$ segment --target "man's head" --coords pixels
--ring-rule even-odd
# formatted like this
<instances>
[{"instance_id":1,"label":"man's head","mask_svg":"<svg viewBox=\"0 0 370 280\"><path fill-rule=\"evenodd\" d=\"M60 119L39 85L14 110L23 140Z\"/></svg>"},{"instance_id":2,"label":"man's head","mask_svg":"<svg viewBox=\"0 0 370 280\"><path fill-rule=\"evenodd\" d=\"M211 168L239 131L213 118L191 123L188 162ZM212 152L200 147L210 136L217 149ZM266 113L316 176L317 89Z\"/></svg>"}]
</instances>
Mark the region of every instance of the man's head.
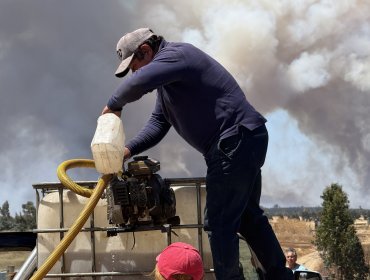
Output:
<instances>
[{"instance_id":1,"label":"man's head","mask_svg":"<svg viewBox=\"0 0 370 280\"><path fill-rule=\"evenodd\" d=\"M181 242L173 243L164 249L156 258L157 262L156 268L159 273L166 279L183 279L202 280L204 276L204 269L202 260L200 255L197 249L190 245L186 243Z\"/></svg>"},{"instance_id":2,"label":"man's head","mask_svg":"<svg viewBox=\"0 0 370 280\"><path fill-rule=\"evenodd\" d=\"M118 77L124 77L128 72L131 68L134 71L149 63L152 59L156 51L150 43L159 36L154 35L152 30L148 28L141 28L126 34L118 41L116 49L119 58L121 62L118 68L114 74Z\"/></svg>"},{"instance_id":3,"label":"man's head","mask_svg":"<svg viewBox=\"0 0 370 280\"><path fill-rule=\"evenodd\" d=\"M295 249L293 248L287 248L289 249L285 250L285 255L287 264L289 267L293 267L296 263L297 259L297 253Z\"/></svg>"}]
</instances>

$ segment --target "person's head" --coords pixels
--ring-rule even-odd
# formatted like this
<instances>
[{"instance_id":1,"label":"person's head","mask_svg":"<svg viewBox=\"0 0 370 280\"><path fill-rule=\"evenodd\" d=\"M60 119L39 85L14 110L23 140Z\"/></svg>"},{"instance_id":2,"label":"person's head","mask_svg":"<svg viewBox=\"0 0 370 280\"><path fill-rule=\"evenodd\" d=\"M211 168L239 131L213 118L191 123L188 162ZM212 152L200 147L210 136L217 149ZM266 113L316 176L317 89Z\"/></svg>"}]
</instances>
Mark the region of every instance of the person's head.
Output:
<instances>
[{"instance_id":1,"label":"person's head","mask_svg":"<svg viewBox=\"0 0 370 280\"><path fill-rule=\"evenodd\" d=\"M153 272L155 280L174 280L202 280L204 277L204 269L202 260L198 250L189 244L181 242L173 243L167 247L158 255L156 259L157 263L154 272Z\"/></svg>"},{"instance_id":2,"label":"person's head","mask_svg":"<svg viewBox=\"0 0 370 280\"><path fill-rule=\"evenodd\" d=\"M158 50L158 48L163 38L154 34L152 30L148 28L141 28L126 34L118 41L116 49L119 58L121 62L118 68L114 74L118 77L123 77L127 74L130 69L134 72L147 64L151 61Z\"/></svg>"},{"instance_id":3,"label":"person's head","mask_svg":"<svg viewBox=\"0 0 370 280\"><path fill-rule=\"evenodd\" d=\"M296 265L297 257L297 253L295 249L293 248L289 248L285 250L285 254L286 260L288 267L294 267L295 263Z\"/></svg>"}]
</instances>

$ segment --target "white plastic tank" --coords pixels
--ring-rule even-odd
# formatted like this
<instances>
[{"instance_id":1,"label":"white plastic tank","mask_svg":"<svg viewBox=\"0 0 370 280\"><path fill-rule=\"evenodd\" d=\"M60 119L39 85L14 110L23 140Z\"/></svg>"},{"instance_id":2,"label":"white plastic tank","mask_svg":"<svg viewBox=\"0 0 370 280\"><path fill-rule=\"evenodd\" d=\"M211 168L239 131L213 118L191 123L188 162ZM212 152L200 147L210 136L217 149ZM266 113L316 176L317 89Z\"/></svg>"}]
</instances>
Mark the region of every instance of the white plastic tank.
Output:
<instances>
[{"instance_id":1,"label":"white plastic tank","mask_svg":"<svg viewBox=\"0 0 370 280\"><path fill-rule=\"evenodd\" d=\"M93 241L90 232L80 232L64 254L65 265L64 272L69 273L92 273L93 243L95 244L95 272L135 272L139 271L148 272L154 270L156 257L167 245L167 234L157 230L149 231L118 233L117 236L108 237L106 231L95 231ZM180 218L182 224L197 224L196 187L174 187L176 199L176 213ZM59 192L48 193L41 201L38 210L38 229L59 229ZM64 227L69 228L77 218L85 205L88 199L69 191L64 191L63 195L64 211ZM39 233L37 242L38 248L38 268L42 265L45 260L60 242L60 233ZM182 241L191 244L198 249L198 228L183 228L181 229L173 229L172 242ZM109 227L107 219L107 199L100 199L94 211L94 227ZM202 237L203 255L203 260L205 268L209 269L213 267L211 254L207 234L203 231ZM136 276L131 275L114 277L106 276L98 276L94 279L149 279L146 275ZM60 259L54 266L49 273L61 273L62 263ZM205 188L201 187L201 210L205 204ZM72 277L68 279L93 279L92 277ZM205 279L215 279L213 274L207 273ZM83 227L90 228L90 218ZM57 278L44 278L48 279L59 279ZM203 222L203 210L202 215Z\"/></svg>"},{"instance_id":2,"label":"white plastic tank","mask_svg":"<svg viewBox=\"0 0 370 280\"><path fill-rule=\"evenodd\" d=\"M97 121L97 127L93 138L91 144L91 148L93 157L95 164L96 169L99 173L106 174L110 174L117 173L122 170L123 163L124 149L125 136L121 119L113 113L107 113L100 116Z\"/></svg>"}]
</instances>

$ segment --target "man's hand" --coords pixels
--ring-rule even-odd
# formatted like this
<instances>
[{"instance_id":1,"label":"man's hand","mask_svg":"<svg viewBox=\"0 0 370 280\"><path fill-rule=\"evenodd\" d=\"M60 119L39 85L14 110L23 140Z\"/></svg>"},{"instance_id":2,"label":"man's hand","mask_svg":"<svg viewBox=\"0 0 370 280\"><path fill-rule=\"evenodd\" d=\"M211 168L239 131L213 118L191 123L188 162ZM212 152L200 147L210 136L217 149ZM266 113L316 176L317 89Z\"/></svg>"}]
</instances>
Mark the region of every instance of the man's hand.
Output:
<instances>
[{"instance_id":1,"label":"man's hand","mask_svg":"<svg viewBox=\"0 0 370 280\"><path fill-rule=\"evenodd\" d=\"M124 161L125 161L131 157L131 153L129 149L126 147L124 149Z\"/></svg>"},{"instance_id":2,"label":"man's hand","mask_svg":"<svg viewBox=\"0 0 370 280\"><path fill-rule=\"evenodd\" d=\"M114 111L110 109L106 106L103 108L102 114L101 112L102 115L108 113L113 113L119 117L121 117L121 111Z\"/></svg>"}]
</instances>

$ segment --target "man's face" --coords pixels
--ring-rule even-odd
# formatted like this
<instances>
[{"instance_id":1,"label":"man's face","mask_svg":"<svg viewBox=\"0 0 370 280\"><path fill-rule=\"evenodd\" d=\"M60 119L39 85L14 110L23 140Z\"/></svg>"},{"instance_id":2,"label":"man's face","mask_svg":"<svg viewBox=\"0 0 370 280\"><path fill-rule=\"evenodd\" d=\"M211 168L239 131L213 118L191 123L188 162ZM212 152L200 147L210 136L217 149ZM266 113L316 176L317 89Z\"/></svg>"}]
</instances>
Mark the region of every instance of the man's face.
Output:
<instances>
[{"instance_id":1,"label":"man's face","mask_svg":"<svg viewBox=\"0 0 370 280\"><path fill-rule=\"evenodd\" d=\"M286 260L289 266L290 265L294 265L296 263L297 257L293 252L289 252L287 253L286 254Z\"/></svg>"},{"instance_id":2,"label":"man's face","mask_svg":"<svg viewBox=\"0 0 370 280\"><path fill-rule=\"evenodd\" d=\"M139 47L143 54L143 58L139 59L135 56L133 58L129 66L130 70L133 72L137 71L137 70L151 62L153 58L154 54L152 50L146 43Z\"/></svg>"},{"instance_id":3,"label":"man's face","mask_svg":"<svg viewBox=\"0 0 370 280\"><path fill-rule=\"evenodd\" d=\"M131 62L129 66L130 70L133 72L137 71L137 70L146 65L151 61L147 61L144 56L144 59L140 60L138 58L134 57Z\"/></svg>"}]
</instances>

